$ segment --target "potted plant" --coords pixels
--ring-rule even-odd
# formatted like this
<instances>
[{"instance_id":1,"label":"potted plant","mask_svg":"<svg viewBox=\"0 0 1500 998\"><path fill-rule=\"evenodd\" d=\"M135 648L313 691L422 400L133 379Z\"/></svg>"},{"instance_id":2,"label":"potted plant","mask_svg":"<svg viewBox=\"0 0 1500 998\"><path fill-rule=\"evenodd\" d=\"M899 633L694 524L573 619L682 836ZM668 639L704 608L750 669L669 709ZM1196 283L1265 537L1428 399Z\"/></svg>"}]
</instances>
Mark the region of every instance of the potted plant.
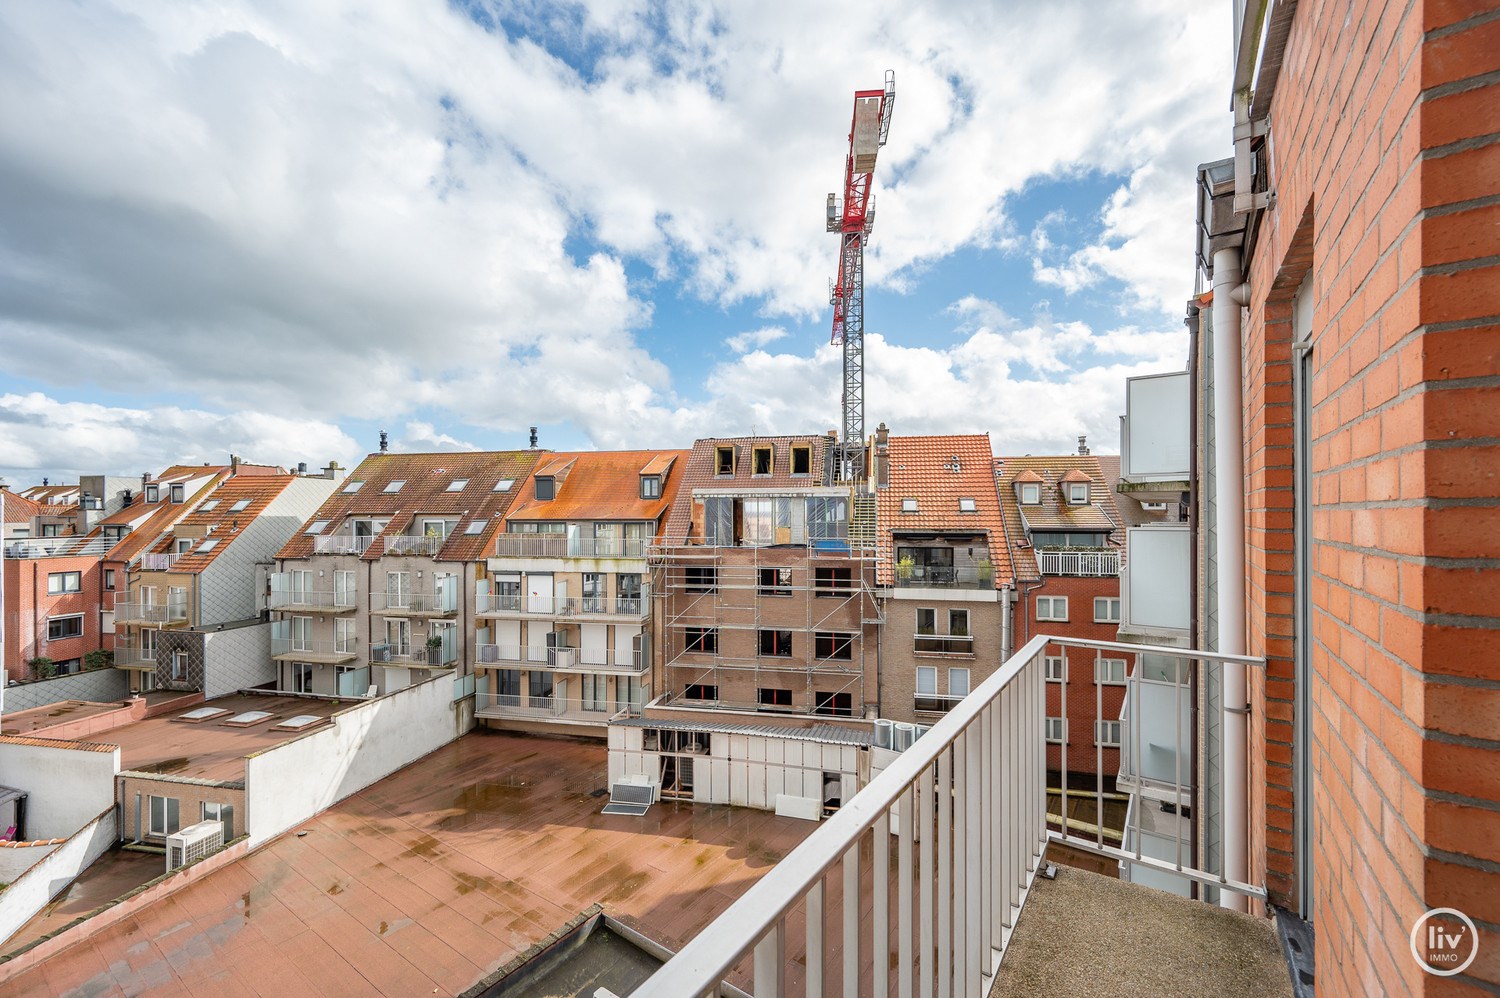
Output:
<instances>
[{"instance_id":1,"label":"potted plant","mask_svg":"<svg viewBox=\"0 0 1500 998\"><path fill-rule=\"evenodd\" d=\"M44 679L51 678L55 673L55 665L49 657L43 656L38 656L31 659L27 663L33 671L33 675L38 679Z\"/></svg>"},{"instance_id":2,"label":"potted plant","mask_svg":"<svg viewBox=\"0 0 1500 998\"><path fill-rule=\"evenodd\" d=\"M914 567L914 560L908 555L901 557L897 563L897 575L898 579L904 582L908 581L912 578Z\"/></svg>"},{"instance_id":3,"label":"potted plant","mask_svg":"<svg viewBox=\"0 0 1500 998\"><path fill-rule=\"evenodd\" d=\"M987 558L981 558L976 563L976 572L978 580L981 584L987 586L992 584L994 575L994 567L991 561Z\"/></svg>"},{"instance_id":4,"label":"potted plant","mask_svg":"<svg viewBox=\"0 0 1500 998\"><path fill-rule=\"evenodd\" d=\"M440 635L434 634L426 640L427 656L429 664L441 664L441 651L443 643L443 639Z\"/></svg>"}]
</instances>

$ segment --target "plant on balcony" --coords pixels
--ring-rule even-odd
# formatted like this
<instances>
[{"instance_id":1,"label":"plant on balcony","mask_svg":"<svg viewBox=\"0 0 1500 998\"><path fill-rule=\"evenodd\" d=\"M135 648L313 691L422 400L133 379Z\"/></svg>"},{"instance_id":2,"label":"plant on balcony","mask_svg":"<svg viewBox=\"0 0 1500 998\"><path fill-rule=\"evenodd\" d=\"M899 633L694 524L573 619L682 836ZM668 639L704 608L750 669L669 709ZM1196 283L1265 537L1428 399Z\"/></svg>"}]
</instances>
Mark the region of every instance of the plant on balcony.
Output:
<instances>
[{"instance_id":1,"label":"plant on balcony","mask_svg":"<svg viewBox=\"0 0 1500 998\"><path fill-rule=\"evenodd\" d=\"M976 573L978 581L985 585L992 584L994 575L994 567L991 561L987 558L981 558L976 563Z\"/></svg>"},{"instance_id":2,"label":"plant on balcony","mask_svg":"<svg viewBox=\"0 0 1500 998\"><path fill-rule=\"evenodd\" d=\"M442 647L443 641L442 637L439 635L433 635L428 638L426 642L426 647L429 649L438 649Z\"/></svg>"},{"instance_id":3,"label":"plant on balcony","mask_svg":"<svg viewBox=\"0 0 1500 998\"><path fill-rule=\"evenodd\" d=\"M902 581L908 581L912 578L914 567L914 560L909 556L904 556L899 559L896 566L898 579Z\"/></svg>"},{"instance_id":4,"label":"plant on balcony","mask_svg":"<svg viewBox=\"0 0 1500 998\"><path fill-rule=\"evenodd\" d=\"M113 652L106 649L97 649L87 653L83 656L82 663L85 670L91 671L112 667L114 658Z\"/></svg>"},{"instance_id":5,"label":"plant on balcony","mask_svg":"<svg viewBox=\"0 0 1500 998\"><path fill-rule=\"evenodd\" d=\"M52 659L45 656L39 656L29 659L27 663L36 679L44 679L51 678L57 671Z\"/></svg>"}]
</instances>

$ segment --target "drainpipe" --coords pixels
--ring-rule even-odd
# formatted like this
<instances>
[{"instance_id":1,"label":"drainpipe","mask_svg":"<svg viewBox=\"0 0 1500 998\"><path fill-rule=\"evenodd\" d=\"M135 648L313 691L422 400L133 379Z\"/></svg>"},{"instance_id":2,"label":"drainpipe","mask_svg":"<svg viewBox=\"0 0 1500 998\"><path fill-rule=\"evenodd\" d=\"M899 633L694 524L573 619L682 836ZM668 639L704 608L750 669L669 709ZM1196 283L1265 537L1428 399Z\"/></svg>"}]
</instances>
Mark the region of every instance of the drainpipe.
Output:
<instances>
[{"instance_id":1,"label":"drainpipe","mask_svg":"<svg viewBox=\"0 0 1500 998\"><path fill-rule=\"evenodd\" d=\"M1241 299L1244 295L1240 251L1229 247L1213 254L1213 311L1215 410L1215 498L1217 509L1217 583L1218 652L1244 656L1246 645L1244 478L1241 319ZM1244 665L1227 663L1223 666L1224 868L1227 877L1244 883L1248 880L1247 703ZM1220 891L1220 906L1242 911L1248 908L1246 899L1237 892Z\"/></svg>"},{"instance_id":2,"label":"drainpipe","mask_svg":"<svg viewBox=\"0 0 1500 998\"><path fill-rule=\"evenodd\" d=\"M1000 658L1002 662L1008 661L1013 652L1012 639L1012 624L1011 615L1015 592L1012 586L1007 585L1001 588L999 595L1001 608L1001 639L1002 645Z\"/></svg>"}]
</instances>

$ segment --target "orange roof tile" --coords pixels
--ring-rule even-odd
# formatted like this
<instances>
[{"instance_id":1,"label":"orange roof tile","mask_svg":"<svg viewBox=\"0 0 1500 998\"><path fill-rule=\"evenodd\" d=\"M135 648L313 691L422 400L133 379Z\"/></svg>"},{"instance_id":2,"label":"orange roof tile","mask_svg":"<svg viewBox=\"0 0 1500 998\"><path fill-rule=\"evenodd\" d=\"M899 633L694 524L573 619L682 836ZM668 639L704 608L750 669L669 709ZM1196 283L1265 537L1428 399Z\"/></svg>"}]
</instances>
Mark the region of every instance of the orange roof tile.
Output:
<instances>
[{"instance_id":1,"label":"orange roof tile","mask_svg":"<svg viewBox=\"0 0 1500 998\"><path fill-rule=\"evenodd\" d=\"M658 520L671 505L677 491L680 475L666 474L660 498L642 500L640 479L647 467L669 469L678 457L686 457L687 451L600 451L556 454L541 462L507 513L507 523L518 521L549 521L583 519L612 520ZM567 479L557 484L555 498L550 501L536 500L533 481L536 476L556 473L567 468Z\"/></svg>"},{"instance_id":2,"label":"orange roof tile","mask_svg":"<svg viewBox=\"0 0 1500 998\"><path fill-rule=\"evenodd\" d=\"M146 503L144 491L134 495L130 504L102 519L90 536L100 536L104 525L133 524L129 533L111 548L106 560L113 562L127 562L156 545L164 533L195 508L230 472L229 466L173 466L153 481L167 486L177 482L190 482L207 476L209 480L180 503L171 503L169 489L163 489L157 503Z\"/></svg>"},{"instance_id":3,"label":"orange roof tile","mask_svg":"<svg viewBox=\"0 0 1500 998\"><path fill-rule=\"evenodd\" d=\"M1109 534L1109 543L1117 545L1122 542L1119 513L1114 503L1112 483L1106 479L1097 456L1070 454L1059 456L1034 456L999 458L994 461L996 483L1012 553L1012 562L1018 579L1033 580L1040 578L1029 541L1029 531L1083 531ZM1061 483L1075 469L1091 483L1087 505L1070 505L1062 494ZM1022 507L1016 494L1015 482L1042 482L1041 503Z\"/></svg>"},{"instance_id":4,"label":"orange roof tile","mask_svg":"<svg viewBox=\"0 0 1500 998\"><path fill-rule=\"evenodd\" d=\"M473 561L483 557L508 510L537 461L551 453L531 450L421 453L377 453L366 456L308 522L328 520L324 534L333 533L347 518L370 516L389 518L384 535L396 535L409 527L414 517L422 515L447 516L460 521L436 557L440 560ZM284 559L304 558L313 554L315 538L300 529L275 556ZM363 557L372 561L384 553L384 545L374 543ZM481 532L470 534L466 528L475 521L485 524ZM388 493L385 488L398 481L403 483L398 491ZM495 491L499 482L511 482L507 490ZM353 483L363 483L354 491L349 491Z\"/></svg>"},{"instance_id":5,"label":"orange roof tile","mask_svg":"<svg viewBox=\"0 0 1500 998\"><path fill-rule=\"evenodd\" d=\"M272 476L253 473L247 477L236 475L221 482L189 512L175 522L172 527L205 527L206 537L194 541L192 547L172 565L172 572L194 573L203 571L232 544L260 513L296 479L295 475L287 474ZM149 549L156 553L169 553L174 550L175 538L168 533ZM246 504L241 510L233 508L242 501ZM203 550L207 542L214 542Z\"/></svg>"},{"instance_id":6,"label":"orange roof tile","mask_svg":"<svg viewBox=\"0 0 1500 998\"><path fill-rule=\"evenodd\" d=\"M17 523L35 516L56 516L59 508L4 489L4 513L7 522Z\"/></svg>"},{"instance_id":7,"label":"orange roof tile","mask_svg":"<svg viewBox=\"0 0 1500 998\"><path fill-rule=\"evenodd\" d=\"M1066 474L1062 476L1062 481L1072 483L1091 483L1093 480L1089 474L1077 468L1072 468Z\"/></svg>"},{"instance_id":8,"label":"orange roof tile","mask_svg":"<svg viewBox=\"0 0 1500 998\"><path fill-rule=\"evenodd\" d=\"M928 436L889 436L889 485L877 489L878 547L878 580L881 585L891 585L894 579L894 535L904 532L982 533L987 539L997 589L1013 583L1009 549L1005 542L993 473L993 458L987 434ZM913 512L904 511L903 502L914 499L918 508ZM960 500L973 500L973 512L962 510Z\"/></svg>"}]
</instances>

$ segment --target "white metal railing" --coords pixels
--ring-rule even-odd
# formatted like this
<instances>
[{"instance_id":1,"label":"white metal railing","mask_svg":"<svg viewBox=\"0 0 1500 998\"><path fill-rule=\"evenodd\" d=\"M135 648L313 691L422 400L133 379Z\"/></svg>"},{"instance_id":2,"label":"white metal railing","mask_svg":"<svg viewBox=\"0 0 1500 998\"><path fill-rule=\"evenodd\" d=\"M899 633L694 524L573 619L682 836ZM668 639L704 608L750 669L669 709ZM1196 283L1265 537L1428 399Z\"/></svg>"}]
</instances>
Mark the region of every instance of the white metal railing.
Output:
<instances>
[{"instance_id":1,"label":"white metal railing","mask_svg":"<svg viewBox=\"0 0 1500 998\"><path fill-rule=\"evenodd\" d=\"M138 601L120 601L115 604L115 618L117 622L151 623L163 624L186 620L188 616L187 606L185 601L152 602Z\"/></svg>"},{"instance_id":2,"label":"white metal railing","mask_svg":"<svg viewBox=\"0 0 1500 998\"><path fill-rule=\"evenodd\" d=\"M1038 570L1044 575L1089 576L1114 576L1119 574L1119 551L1107 549L1094 551L1052 550L1040 549L1035 552Z\"/></svg>"},{"instance_id":3,"label":"white metal railing","mask_svg":"<svg viewBox=\"0 0 1500 998\"><path fill-rule=\"evenodd\" d=\"M430 645L394 644L383 642L370 645L369 659L370 663L431 667L442 667L455 663L458 657L456 647L450 645L428 646Z\"/></svg>"},{"instance_id":4,"label":"white metal railing","mask_svg":"<svg viewBox=\"0 0 1500 998\"><path fill-rule=\"evenodd\" d=\"M273 589L270 593L267 605L269 609L315 609L333 611L344 611L353 610L356 606L356 592L352 590L317 590Z\"/></svg>"},{"instance_id":5,"label":"white metal railing","mask_svg":"<svg viewBox=\"0 0 1500 998\"><path fill-rule=\"evenodd\" d=\"M549 695L523 697L519 695L485 693L476 695L476 712L482 716L507 716L561 719L605 723L613 716L620 716L624 714L608 702L600 701L590 704L576 697L565 697L559 692Z\"/></svg>"},{"instance_id":6,"label":"white metal railing","mask_svg":"<svg viewBox=\"0 0 1500 998\"><path fill-rule=\"evenodd\" d=\"M51 557L60 555L98 557L106 554L118 542L119 538L64 536L13 539L3 544L3 556L7 559L25 559Z\"/></svg>"},{"instance_id":7,"label":"white metal railing","mask_svg":"<svg viewBox=\"0 0 1500 998\"><path fill-rule=\"evenodd\" d=\"M545 666L548 662L548 649L544 647L521 645L479 644L476 648L476 662L481 665L499 664L504 665L540 665Z\"/></svg>"},{"instance_id":8,"label":"white metal railing","mask_svg":"<svg viewBox=\"0 0 1500 998\"><path fill-rule=\"evenodd\" d=\"M362 554L373 544L376 538L368 535L335 534L331 535L314 537L314 553L335 555Z\"/></svg>"},{"instance_id":9,"label":"white metal railing","mask_svg":"<svg viewBox=\"0 0 1500 998\"><path fill-rule=\"evenodd\" d=\"M649 541L637 538L614 538L572 537L562 534L506 533L496 536L494 557L506 558L645 558Z\"/></svg>"},{"instance_id":10,"label":"white metal railing","mask_svg":"<svg viewBox=\"0 0 1500 998\"><path fill-rule=\"evenodd\" d=\"M649 663L644 663L642 654L629 650L617 650L612 653L606 649L579 649L577 657L578 665L594 671L638 675L643 673L649 669Z\"/></svg>"},{"instance_id":11,"label":"white metal railing","mask_svg":"<svg viewBox=\"0 0 1500 998\"><path fill-rule=\"evenodd\" d=\"M124 667L146 665L155 665L155 648L146 648L136 642L127 642L122 644L117 644L114 659L115 667Z\"/></svg>"},{"instance_id":12,"label":"white metal railing","mask_svg":"<svg viewBox=\"0 0 1500 998\"><path fill-rule=\"evenodd\" d=\"M386 537L384 551L385 555L418 555L429 556L437 554L446 542L447 538L441 535L427 535L399 535Z\"/></svg>"},{"instance_id":13,"label":"white metal railing","mask_svg":"<svg viewBox=\"0 0 1500 998\"><path fill-rule=\"evenodd\" d=\"M421 592L377 590L370 593L370 608L372 612L381 612L398 616L403 614L420 615L451 615L457 612L458 599L456 588L437 592Z\"/></svg>"},{"instance_id":14,"label":"white metal railing","mask_svg":"<svg viewBox=\"0 0 1500 998\"><path fill-rule=\"evenodd\" d=\"M535 595L513 594L498 595L492 594L478 594L476 598L476 613L483 615L513 615L568 616L578 614L580 602L578 598Z\"/></svg>"},{"instance_id":15,"label":"white metal railing","mask_svg":"<svg viewBox=\"0 0 1500 998\"><path fill-rule=\"evenodd\" d=\"M310 661L324 660L347 660L357 656L357 640L352 638L341 640L325 640L301 639L294 637L282 637L273 635L271 639L272 658L304 656Z\"/></svg>"},{"instance_id":16,"label":"white metal railing","mask_svg":"<svg viewBox=\"0 0 1500 998\"><path fill-rule=\"evenodd\" d=\"M756 998L775 998L787 993L788 977L805 971L806 994L888 994L894 977L902 995L933 993L979 996L994 974L1046 845L1043 637L1030 642L888 766L634 992L638 996L683 996L709 993L750 957ZM829 959L826 880L841 877L840 918L835 922L840 966ZM877 948L866 980L859 955ZM864 898L873 897L868 925L862 911Z\"/></svg>"},{"instance_id":17,"label":"white metal railing","mask_svg":"<svg viewBox=\"0 0 1500 998\"><path fill-rule=\"evenodd\" d=\"M163 571L168 570L181 558L181 553L177 552L145 554L139 555L139 562L138 566L140 570L148 570Z\"/></svg>"},{"instance_id":18,"label":"white metal railing","mask_svg":"<svg viewBox=\"0 0 1500 998\"><path fill-rule=\"evenodd\" d=\"M579 611L585 614L610 614L628 616L645 616L649 611L649 593L644 589L641 597L625 597L587 596L579 598Z\"/></svg>"}]
</instances>

